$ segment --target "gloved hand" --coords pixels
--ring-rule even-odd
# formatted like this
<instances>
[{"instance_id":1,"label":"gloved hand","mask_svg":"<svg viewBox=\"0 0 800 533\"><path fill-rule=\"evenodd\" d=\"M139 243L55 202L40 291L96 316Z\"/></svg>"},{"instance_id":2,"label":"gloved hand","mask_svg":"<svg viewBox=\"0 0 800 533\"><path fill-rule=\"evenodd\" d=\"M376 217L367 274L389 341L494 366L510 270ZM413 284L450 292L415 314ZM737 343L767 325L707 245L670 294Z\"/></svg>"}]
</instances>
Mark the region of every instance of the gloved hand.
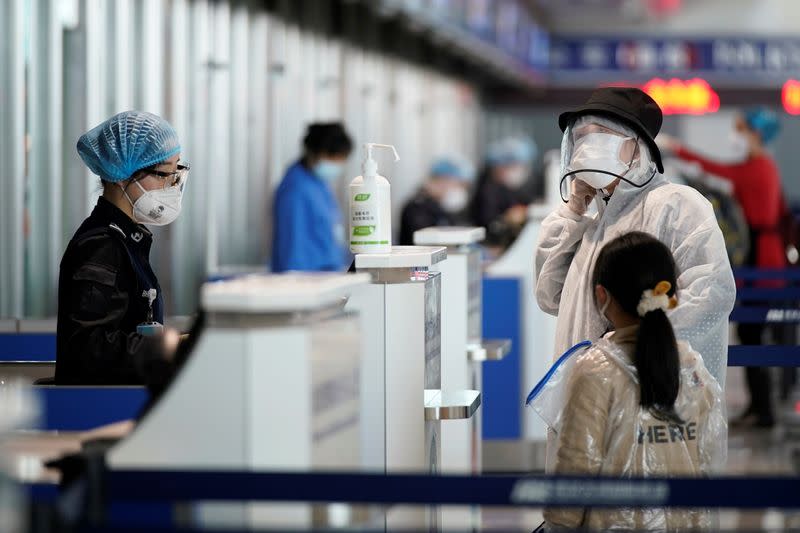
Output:
<instances>
[{"instance_id":1,"label":"gloved hand","mask_svg":"<svg viewBox=\"0 0 800 533\"><path fill-rule=\"evenodd\" d=\"M579 215L585 215L589 205L596 195L598 191L580 179L574 179L570 185L571 190L570 197L567 204L571 211Z\"/></svg>"},{"instance_id":2,"label":"gloved hand","mask_svg":"<svg viewBox=\"0 0 800 533\"><path fill-rule=\"evenodd\" d=\"M665 133L660 133L655 139L655 141L660 150L668 152L674 152L678 150L681 146L680 141L675 137Z\"/></svg>"}]
</instances>

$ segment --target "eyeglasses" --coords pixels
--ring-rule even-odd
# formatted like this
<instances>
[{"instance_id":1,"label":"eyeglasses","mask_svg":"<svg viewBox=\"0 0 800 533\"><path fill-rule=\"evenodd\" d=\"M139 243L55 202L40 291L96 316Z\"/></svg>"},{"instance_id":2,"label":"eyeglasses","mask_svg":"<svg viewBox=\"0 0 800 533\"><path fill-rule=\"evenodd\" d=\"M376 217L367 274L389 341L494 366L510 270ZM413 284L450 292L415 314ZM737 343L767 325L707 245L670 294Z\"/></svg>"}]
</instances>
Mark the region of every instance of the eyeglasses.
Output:
<instances>
[{"instance_id":1,"label":"eyeglasses","mask_svg":"<svg viewBox=\"0 0 800 533\"><path fill-rule=\"evenodd\" d=\"M154 175L163 178L165 181L165 187L182 186L186 181L190 167L188 164L178 164L176 171L168 172L159 171L151 168L146 169L146 174Z\"/></svg>"}]
</instances>

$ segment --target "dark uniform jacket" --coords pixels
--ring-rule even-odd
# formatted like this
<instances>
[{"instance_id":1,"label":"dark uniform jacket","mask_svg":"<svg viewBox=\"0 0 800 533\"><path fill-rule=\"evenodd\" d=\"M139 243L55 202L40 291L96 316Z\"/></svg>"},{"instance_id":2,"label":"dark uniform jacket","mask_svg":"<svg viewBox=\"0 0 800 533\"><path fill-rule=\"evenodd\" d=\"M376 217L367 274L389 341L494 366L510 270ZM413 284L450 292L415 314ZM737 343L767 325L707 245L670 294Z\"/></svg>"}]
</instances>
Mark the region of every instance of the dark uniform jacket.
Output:
<instances>
[{"instance_id":1,"label":"dark uniform jacket","mask_svg":"<svg viewBox=\"0 0 800 533\"><path fill-rule=\"evenodd\" d=\"M137 326L150 318L150 307L146 292L154 287L158 295L152 306L152 319L163 324L163 299L158 281L149 263L152 234L111 203L101 197L93 211L77 231L67 247L60 266L58 304L56 384L91 384L100 385L143 384L147 376L156 376L168 373L168 364L164 358L163 340L159 337L144 337L136 333Z\"/></svg>"},{"instance_id":2,"label":"dark uniform jacket","mask_svg":"<svg viewBox=\"0 0 800 533\"><path fill-rule=\"evenodd\" d=\"M428 195L421 191L404 207L401 216L400 245L413 245L413 234L418 230L434 226L452 226L457 225L463 221L458 215L449 213L442 208L439 203Z\"/></svg>"}]
</instances>

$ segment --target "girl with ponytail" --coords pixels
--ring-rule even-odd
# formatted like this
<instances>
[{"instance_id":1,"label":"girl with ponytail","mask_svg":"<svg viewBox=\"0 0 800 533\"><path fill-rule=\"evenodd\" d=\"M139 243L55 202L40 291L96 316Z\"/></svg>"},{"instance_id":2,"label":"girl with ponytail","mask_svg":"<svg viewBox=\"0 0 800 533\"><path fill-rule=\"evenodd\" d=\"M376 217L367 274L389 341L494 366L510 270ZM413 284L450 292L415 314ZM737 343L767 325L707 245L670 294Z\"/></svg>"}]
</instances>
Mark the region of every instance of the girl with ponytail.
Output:
<instances>
[{"instance_id":1,"label":"girl with ponytail","mask_svg":"<svg viewBox=\"0 0 800 533\"><path fill-rule=\"evenodd\" d=\"M706 369L700 356L686 343L676 339L668 312L679 304L676 298L677 273L674 260L669 249L654 237L634 231L611 241L600 251L592 277L597 308L610 324L610 332L590 346L575 349L560 359L532 393L529 403L545 420L556 435L555 465L549 465L554 474L597 475L628 477L703 476L721 468L725 460L727 441L727 425L719 385ZM548 529L562 528L596 530L685 530L710 529L714 526L710 510L636 509L573 509L547 508L544 514Z\"/></svg>"}]
</instances>

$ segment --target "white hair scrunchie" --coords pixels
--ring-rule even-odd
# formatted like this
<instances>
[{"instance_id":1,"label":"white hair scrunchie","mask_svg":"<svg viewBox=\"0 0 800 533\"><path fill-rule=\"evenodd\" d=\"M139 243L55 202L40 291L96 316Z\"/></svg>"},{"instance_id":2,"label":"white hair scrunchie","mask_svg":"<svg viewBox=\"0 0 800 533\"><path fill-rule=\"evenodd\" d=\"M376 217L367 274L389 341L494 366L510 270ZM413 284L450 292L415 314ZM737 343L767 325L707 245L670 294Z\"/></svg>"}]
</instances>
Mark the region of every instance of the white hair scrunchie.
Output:
<instances>
[{"instance_id":1,"label":"white hair scrunchie","mask_svg":"<svg viewBox=\"0 0 800 533\"><path fill-rule=\"evenodd\" d=\"M667 294L672 287L671 282L663 281L658 283L654 290L645 290L637 307L637 312L639 316L643 318L647 314L657 310L661 310L665 312L677 306L677 299L675 296L671 297Z\"/></svg>"}]
</instances>

